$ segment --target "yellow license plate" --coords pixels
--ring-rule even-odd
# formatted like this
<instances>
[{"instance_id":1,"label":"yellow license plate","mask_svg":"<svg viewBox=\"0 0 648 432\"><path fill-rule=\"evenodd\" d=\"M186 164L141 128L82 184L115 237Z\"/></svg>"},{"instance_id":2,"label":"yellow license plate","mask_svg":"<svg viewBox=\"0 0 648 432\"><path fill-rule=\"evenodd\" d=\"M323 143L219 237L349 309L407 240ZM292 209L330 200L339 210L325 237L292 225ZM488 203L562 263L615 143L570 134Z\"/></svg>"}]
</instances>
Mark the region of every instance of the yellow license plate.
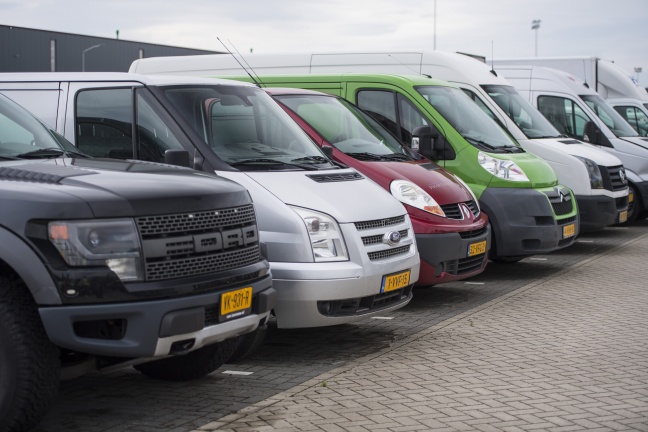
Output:
<instances>
[{"instance_id":1,"label":"yellow license plate","mask_svg":"<svg viewBox=\"0 0 648 432\"><path fill-rule=\"evenodd\" d=\"M251 310L253 291L252 286L240 289L223 293L220 300L220 314L222 319L230 319L245 315L247 313Z\"/></svg>"},{"instance_id":2,"label":"yellow license plate","mask_svg":"<svg viewBox=\"0 0 648 432\"><path fill-rule=\"evenodd\" d=\"M409 285L410 277L410 270L408 270L403 272L383 277L381 292L387 292L399 289Z\"/></svg>"},{"instance_id":3,"label":"yellow license plate","mask_svg":"<svg viewBox=\"0 0 648 432\"><path fill-rule=\"evenodd\" d=\"M486 247L487 243L486 240L483 241L475 243L469 245L468 250L468 254L467 256L469 257L485 253L486 251Z\"/></svg>"},{"instance_id":4,"label":"yellow license plate","mask_svg":"<svg viewBox=\"0 0 648 432\"><path fill-rule=\"evenodd\" d=\"M634 193L629 193L628 196L628 202L631 203L634 201Z\"/></svg>"},{"instance_id":5,"label":"yellow license plate","mask_svg":"<svg viewBox=\"0 0 648 432\"><path fill-rule=\"evenodd\" d=\"M623 223L627 221L628 212L626 211L621 211L619 214L619 223Z\"/></svg>"},{"instance_id":6,"label":"yellow license plate","mask_svg":"<svg viewBox=\"0 0 648 432\"><path fill-rule=\"evenodd\" d=\"M567 238L571 237L575 235L575 224L568 224L570 225L565 225L563 228L563 238Z\"/></svg>"}]
</instances>

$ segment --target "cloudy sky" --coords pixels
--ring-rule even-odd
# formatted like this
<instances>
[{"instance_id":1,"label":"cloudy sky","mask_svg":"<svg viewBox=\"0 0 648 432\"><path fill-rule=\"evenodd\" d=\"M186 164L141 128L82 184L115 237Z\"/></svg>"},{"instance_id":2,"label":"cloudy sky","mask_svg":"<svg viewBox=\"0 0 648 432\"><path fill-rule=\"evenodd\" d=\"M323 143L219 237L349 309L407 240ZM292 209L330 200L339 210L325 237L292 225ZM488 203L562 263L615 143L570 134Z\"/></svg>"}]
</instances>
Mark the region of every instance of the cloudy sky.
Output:
<instances>
[{"instance_id":1,"label":"cloudy sky","mask_svg":"<svg viewBox=\"0 0 648 432\"><path fill-rule=\"evenodd\" d=\"M648 86L648 0L296 0L0 0L0 24L104 37L115 37L118 29L120 39L218 51L223 49L217 38L231 42L242 54L280 52L387 49L433 49L435 40L438 50L467 52L491 58L491 49L495 58L534 57L537 33L538 56L596 56L614 61L632 74L636 66L644 69L638 76L642 85ZM531 30L532 20L541 19L539 31Z\"/></svg>"}]
</instances>

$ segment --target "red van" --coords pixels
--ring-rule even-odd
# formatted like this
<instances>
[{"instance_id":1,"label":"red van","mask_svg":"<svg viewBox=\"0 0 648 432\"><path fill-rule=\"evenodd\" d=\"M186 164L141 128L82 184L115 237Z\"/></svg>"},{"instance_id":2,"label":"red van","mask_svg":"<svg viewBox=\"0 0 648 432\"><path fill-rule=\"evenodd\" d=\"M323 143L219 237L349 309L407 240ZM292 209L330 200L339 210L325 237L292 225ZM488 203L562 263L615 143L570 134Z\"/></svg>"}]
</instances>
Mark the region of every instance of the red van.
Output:
<instances>
[{"instance_id":1,"label":"red van","mask_svg":"<svg viewBox=\"0 0 648 432\"><path fill-rule=\"evenodd\" d=\"M390 192L405 205L413 225L421 261L421 270L417 286L426 286L464 279L483 272L488 262L488 252L491 244L488 217L480 211L477 199L466 185L458 177L405 146L379 123L354 105L339 97L309 90L285 88L266 88L267 93L273 97L326 153L331 154L334 160L357 170ZM375 242L389 242L390 238L376 238Z\"/></svg>"}]
</instances>

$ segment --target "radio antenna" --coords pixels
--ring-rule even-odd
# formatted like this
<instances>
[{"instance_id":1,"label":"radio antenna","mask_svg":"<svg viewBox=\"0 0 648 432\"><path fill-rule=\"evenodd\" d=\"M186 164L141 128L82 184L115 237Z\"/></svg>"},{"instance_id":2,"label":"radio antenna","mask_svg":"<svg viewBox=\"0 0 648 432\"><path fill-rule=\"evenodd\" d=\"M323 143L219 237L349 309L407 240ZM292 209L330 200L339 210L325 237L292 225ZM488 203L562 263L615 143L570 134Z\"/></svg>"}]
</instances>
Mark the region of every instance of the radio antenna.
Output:
<instances>
[{"instance_id":1,"label":"radio antenna","mask_svg":"<svg viewBox=\"0 0 648 432\"><path fill-rule=\"evenodd\" d=\"M232 42L228 39L228 43L230 43L230 44L241 58L246 65L249 69L255 76L260 84L260 85L264 85L262 82L262 80L260 78L253 69L248 63L244 57L240 54L238 50Z\"/></svg>"},{"instance_id":2,"label":"radio antenna","mask_svg":"<svg viewBox=\"0 0 648 432\"><path fill-rule=\"evenodd\" d=\"M227 51L235 60L240 66L248 75L252 80L257 87L261 87L261 84L252 76L248 70L237 58L225 44L221 41L219 37L217 37L217 40L224 46Z\"/></svg>"},{"instance_id":3,"label":"radio antenna","mask_svg":"<svg viewBox=\"0 0 648 432\"><path fill-rule=\"evenodd\" d=\"M387 54L387 55L400 64L405 67L416 73L416 74L425 76L429 78L433 78L431 76L427 74L423 74L421 71L417 71L401 61L395 57L388 53Z\"/></svg>"},{"instance_id":4,"label":"radio antenna","mask_svg":"<svg viewBox=\"0 0 648 432\"><path fill-rule=\"evenodd\" d=\"M493 75L498 76L494 69L494 43L492 39L491 44L491 71L490 71Z\"/></svg>"}]
</instances>

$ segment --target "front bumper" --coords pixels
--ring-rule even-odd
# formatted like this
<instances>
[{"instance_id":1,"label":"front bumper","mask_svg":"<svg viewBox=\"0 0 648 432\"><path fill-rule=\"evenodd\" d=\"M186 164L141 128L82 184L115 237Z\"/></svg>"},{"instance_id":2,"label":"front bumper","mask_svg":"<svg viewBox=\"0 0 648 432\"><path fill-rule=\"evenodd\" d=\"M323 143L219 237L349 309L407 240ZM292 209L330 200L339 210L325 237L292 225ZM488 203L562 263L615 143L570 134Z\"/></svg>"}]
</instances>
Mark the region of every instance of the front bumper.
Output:
<instances>
[{"instance_id":1,"label":"front bumper","mask_svg":"<svg viewBox=\"0 0 648 432\"><path fill-rule=\"evenodd\" d=\"M579 210L581 228L581 232L589 232L601 230L606 227L625 221L620 219L622 212L626 212L625 215L627 218L628 202L627 194L625 197L615 198L608 196L597 195L599 196L576 196Z\"/></svg>"},{"instance_id":2,"label":"front bumper","mask_svg":"<svg viewBox=\"0 0 648 432\"><path fill-rule=\"evenodd\" d=\"M265 323L276 302L277 294L271 286L271 274L266 275L250 283L232 286L218 292L174 298L147 301L42 307L39 312L50 340L58 346L75 351L96 355L130 358L168 356L175 342L189 342L192 350L255 330L259 324ZM222 293L244 287L252 287L252 309L249 315L218 323L218 312ZM115 328L115 323L119 323L122 334L106 334L101 329Z\"/></svg>"},{"instance_id":3,"label":"front bumper","mask_svg":"<svg viewBox=\"0 0 648 432\"><path fill-rule=\"evenodd\" d=\"M490 254L496 258L528 256L538 254L544 254L570 246L580 232L580 225L577 206L573 204L571 209L557 217L548 198L548 194L557 195L556 188L544 190L540 190L525 188L487 188L482 194L479 201L482 209L489 217L493 229L491 234L494 239L495 250ZM572 193L566 188L556 187L561 190L569 191L570 201L576 203Z\"/></svg>"},{"instance_id":4,"label":"front bumper","mask_svg":"<svg viewBox=\"0 0 648 432\"><path fill-rule=\"evenodd\" d=\"M432 285L459 280L474 276L484 271L488 261L488 254L491 244L490 226L486 225L483 229L473 231L437 234L416 234L416 240L421 260L421 272L416 286L423 286ZM487 249L482 253L470 255L470 246L478 244L484 242Z\"/></svg>"}]
</instances>

